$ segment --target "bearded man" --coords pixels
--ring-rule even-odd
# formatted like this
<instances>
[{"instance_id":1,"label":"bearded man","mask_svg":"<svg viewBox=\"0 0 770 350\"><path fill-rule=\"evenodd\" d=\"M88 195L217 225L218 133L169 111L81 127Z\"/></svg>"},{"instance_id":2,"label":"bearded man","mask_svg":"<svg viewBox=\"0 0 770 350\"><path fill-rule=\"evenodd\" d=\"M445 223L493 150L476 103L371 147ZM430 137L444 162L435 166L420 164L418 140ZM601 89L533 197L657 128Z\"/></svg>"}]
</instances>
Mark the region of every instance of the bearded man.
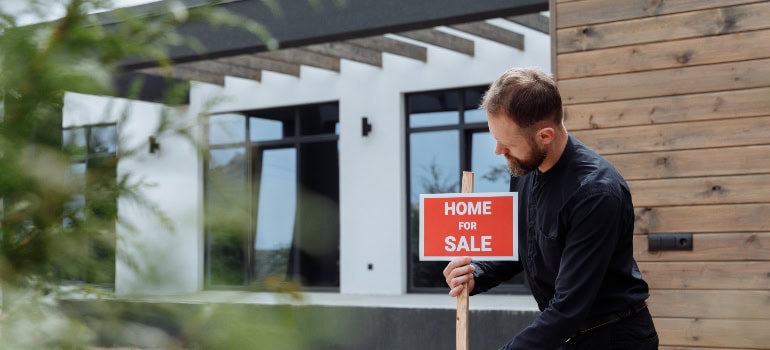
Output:
<instances>
[{"instance_id":1,"label":"bearded man","mask_svg":"<svg viewBox=\"0 0 770 350\"><path fill-rule=\"evenodd\" d=\"M496 142L495 154L504 156L511 174L510 191L519 192L519 261L473 261L468 257L454 258L443 271L452 296L458 296L467 282L471 295L482 293L523 271L541 312L531 324L513 337L502 349L540 350L563 349L636 349L640 350L657 349L659 340L645 301L649 296L648 284L643 280L633 256L634 211L630 191L624 179L609 162L568 133L563 123L562 102L557 86L551 76L537 69L513 68L502 74L485 93L481 106L486 112L490 131Z\"/></svg>"}]
</instances>

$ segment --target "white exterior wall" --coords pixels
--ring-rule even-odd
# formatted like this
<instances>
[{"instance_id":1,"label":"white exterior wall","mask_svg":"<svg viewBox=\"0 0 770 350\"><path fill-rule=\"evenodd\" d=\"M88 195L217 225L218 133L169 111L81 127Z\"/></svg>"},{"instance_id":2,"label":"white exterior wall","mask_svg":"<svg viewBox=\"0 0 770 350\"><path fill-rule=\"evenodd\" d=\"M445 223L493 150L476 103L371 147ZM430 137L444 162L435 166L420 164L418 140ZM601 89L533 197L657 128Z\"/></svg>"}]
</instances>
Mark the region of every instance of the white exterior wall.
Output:
<instances>
[{"instance_id":1,"label":"white exterior wall","mask_svg":"<svg viewBox=\"0 0 770 350\"><path fill-rule=\"evenodd\" d=\"M341 217L340 248L340 289L342 294L399 295L406 292L406 225L405 130L404 93L489 84L503 71L513 66L536 66L550 72L550 41L547 35L501 20L493 23L524 34L526 50L522 51L476 37L475 56L471 57L445 49L429 46L427 63L388 54L383 54L383 68L378 68L346 60L342 60L340 73L303 66L299 78L264 71L262 82L227 77L225 88L207 84L192 84L191 103L185 117L193 121L204 102L215 97L224 97L225 101L216 105L211 113L295 105L338 100L340 109L340 213ZM158 185L145 191L176 223L176 233L163 236L155 223L145 222L141 213L135 212L121 202L120 218L147 223L140 227L142 241L161 258L162 272L171 272L176 281L148 292L126 269L119 267L116 284L119 293L135 292L180 293L200 290L203 278L203 242L200 215L201 211L202 169L194 150L173 139L161 141L161 154L148 156L142 162L121 160L118 171L133 171ZM146 120L152 109L160 109L157 104L135 103L142 106L132 113L132 117L141 113L146 118L120 126L122 135L130 135L138 142L145 142L154 122ZM361 119L367 116L374 130L366 137L361 136ZM65 116L65 125L74 116ZM451 31L459 36L468 36L461 32ZM370 271L366 266L371 263L374 268Z\"/></svg>"},{"instance_id":2,"label":"white exterior wall","mask_svg":"<svg viewBox=\"0 0 770 350\"><path fill-rule=\"evenodd\" d=\"M63 128L103 123L117 123L120 152L138 147L139 152L133 156L120 158L117 171L118 179L130 173L131 183L142 183L139 193L174 223L170 229L161 225L157 217L144 206L126 198L121 198L118 202L119 221L129 223L133 228L123 225L117 225L117 249L115 290L117 295L136 294L161 294L197 291L201 289L203 272L202 227L201 221L202 205L202 172L197 151L193 143L179 136L159 137L160 150L153 154L148 153L148 139L156 130L163 110L174 114L175 121L197 130L196 108L193 104L189 108L171 109L158 104L117 98L66 93L63 116ZM129 257L137 263L138 270L128 266L125 257Z\"/></svg>"}]
</instances>

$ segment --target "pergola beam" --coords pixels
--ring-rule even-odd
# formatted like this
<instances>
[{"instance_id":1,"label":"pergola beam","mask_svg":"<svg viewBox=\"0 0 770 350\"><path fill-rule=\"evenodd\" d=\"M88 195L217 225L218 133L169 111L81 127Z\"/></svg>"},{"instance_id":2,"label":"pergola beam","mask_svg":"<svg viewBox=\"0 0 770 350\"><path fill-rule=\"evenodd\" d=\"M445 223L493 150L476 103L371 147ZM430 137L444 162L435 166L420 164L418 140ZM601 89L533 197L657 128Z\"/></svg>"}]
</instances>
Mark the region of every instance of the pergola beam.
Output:
<instances>
[{"instance_id":1,"label":"pergola beam","mask_svg":"<svg viewBox=\"0 0 770 350\"><path fill-rule=\"evenodd\" d=\"M424 30L409 31L397 33L395 34L404 37L454 51L470 56L474 56L474 41L463 38L434 29L422 29Z\"/></svg>"},{"instance_id":2,"label":"pergola beam","mask_svg":"<svg viewBox=\"0 0 770 350\"><path fill-rule=\"evenodd\" d=\"M333 57L312 52L296 49L283 49L276 51L270 51L256 54L256 56L265 58L277 61L281 61L300 65L304 65L319 68L336 72L340 72L340 59L337 57Z\"/></svg>"},{"instance_id":3,"label":"pergola beam","mask_svg":"<svg viewBox=\"0 0 770 350\"><path fill-rule=\"evenodd\" d=\"M299 77L300 73L300 65L283 61L269 59L252 55L235 55L237 56L227 57L216 59L216 61L227 64L257 70L262 70L275 72L293 76Z\"/></svg>"},{"instance_id":4,"label":"pergola beam","mask_svg":"<svg viewBox=\"0 0 770 350\"><path fill-rule=\"evenodd\" d=\"M261 70L246 67L228 64L216 61L209 60L207 61L201 61L179 64L177 67L199 71L209 72L213 74L219 74L225 76L230 76L259 81L261 80Z\"/></svg>"},{"instance_id":5,"label":"pergola beam","mask_svg":"<svg viewBox=\"0 0 770 350\"><path fill-rule=\"evenodd\" d=\"M524 49L524 35L484 22L473 22L469 23L459 24L450 26L450 28L455 29L470 34L522 50Z\"/></svg>"},{"instance_id":6,"label":"pergola beam","mask_svg":"<svg viewBox=\"0 0 770 350\"><path fill-rule=\"evenodd\" d=\"M512 22L549 35L549 17L544 16L540 14L534 13L532 14L520 15L516 16L506 17L505 19Z\"/></svg>"},{"instance_id":7,"label":"pergola beam","mask_svg":"<svg viewBox=\"0 0 770 350\"><path fill-rule=\"evenodd\" d=\"M389 53L425 62L427 62L427 48L423 46L413 44L383 36L378 36L374 37L348 40L347 42L358 46Z\"/></svg>"},{"instance_id":8,"label":"pergola beam","mask_svg":"<svg viewBox=\"0 0 770 350\"><path fill-rule=\"evenodd\" d=\"M378 67L382 67L382 52L342 42L334 42L330 43L320 44L303 47L302 50L313 52L320 54L354 61Z\"/></svg>"},{"instance_id":9,"label":"pergola beam","mask_svg":"<svg viewBox=\"0 0 770 350\"><path fill-rule=\"evenodd\" d=\"M209 83L217 85L224 86L224 75L218 74L181 67L173 66L168 68L168 70L158 67L151 67L138 70L138 72L152 75L168 77L170 72L170 77L176 79L197 81Z\"/></svg>"}]
</instances>

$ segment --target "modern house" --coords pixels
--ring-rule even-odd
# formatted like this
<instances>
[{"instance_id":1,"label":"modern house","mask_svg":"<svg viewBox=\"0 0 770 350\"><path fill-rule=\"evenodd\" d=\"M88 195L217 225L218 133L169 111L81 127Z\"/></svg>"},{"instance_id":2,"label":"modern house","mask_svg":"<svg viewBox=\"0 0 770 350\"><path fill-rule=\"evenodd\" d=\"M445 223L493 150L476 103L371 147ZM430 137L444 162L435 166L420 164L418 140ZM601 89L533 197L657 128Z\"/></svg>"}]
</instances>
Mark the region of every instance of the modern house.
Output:
<instances>
[{"instance_id":1,"label":"modern house","mask_svg":"<svg viewBox=\"0 0 770 350\"><path fill-rule=\"evenodd\" d=\"M151 281L117 259L113 288L125 300L159 303L232 302L260 310L286 301L262 288L272 278L295 280L306 294L301 312L351 315L360 328L345 348L445 349L454 346L454 299L447 297L439 263L418 262L415 201L420 193L457 192L462 169L477 173L476 192L506 191L508 179L497 172L502 161L496 157L483 113L477 109L481 94L501 72L513 66L535 66L555 74L564 99L567 127L575 136L608 158L630 183L637 213L634 253L652 290L649 304L661 337L661 349L760 349L770 347L770 20L770 3L765 1L493 0L483 2L366 0L314 7L302 1L283 4L283 17L275 18L260 2L243 0L218 5L264 23L279 45L272 50L246 33L198 24L182 27L181 32L196 36L208 50L199 54L183 48L171 51L173 78L192 81L187 104L180 106L71 93L65 98L64 132L106 146L88 157L110 156L120 144L148 147L139 159L118 159L115 175L130 173L154 185L142 191L174 223L172 230L123 199L117 204L120 218L135 225L136 232L120 232L127 242L141 242L155 278ZM501 286L497 294L471 297L471 348L489 348L502 344L537 315L537 307L520 279ZM211 155L204 157L183 137L157 137L153 133L163 110L177 113ZM128 60L124 68L139 74L162 74L150 61ZM135 248L119 242L118 250ZM140 12L158 4L138 6Z\"/></svg>"}]
</instances>

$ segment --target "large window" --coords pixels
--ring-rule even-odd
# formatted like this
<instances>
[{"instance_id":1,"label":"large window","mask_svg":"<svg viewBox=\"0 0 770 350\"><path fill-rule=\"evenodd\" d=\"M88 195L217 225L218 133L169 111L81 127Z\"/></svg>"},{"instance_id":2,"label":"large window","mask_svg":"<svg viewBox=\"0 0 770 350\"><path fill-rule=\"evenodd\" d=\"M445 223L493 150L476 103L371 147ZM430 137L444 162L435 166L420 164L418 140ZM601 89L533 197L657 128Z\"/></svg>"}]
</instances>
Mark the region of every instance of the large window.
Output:
<instances>
[{"instance_id":1,"label":"large window","mask_svg":"<svg viewBox=\"0 0 770 350\"><path fill-rule=\"evenodd\" d=\"M235 286L253 286L257 288L273 282L293 281L311 290L336 290L339 286L339 227L338 106L336 102L274 109L211 115L208 130L210 154L205 170L206 236L206 280L208 288L231 288Z\"/></svg>"},{"instance_id":2,"label":"large window","mask_svg":"<svg viewBox=\"0 0 770 350\"><path fill-rule=\"evenodd\" d=\"M442 272L447 262L419 262L419 194L459 192L462 170L474 171L474 192L504 192L509 190L509 177L502 158L494 155L495 143L488 130L485 112L477 109L486 86L441 91L407 94L406 100L408 165L407 170L408 187L408 284L410 292L445 292L447 288ZM526 292L522 277L518 277L495 290L504 292Z\"/></svg>"},{"instance_id":3,"label":"large window","mask_svg":"<svg viewBox=\"0 0 770 350\"><path fill-rule=\"evenodd\" d=\"M115 268L115 225L117 218L117 194L115 190L117 183L117 130L114 124L64 128L62 134L65 153L70 156L70 164L68 176L76 186L73 195L63 208L63 225L68 234L77 235L84 240L80 248L82 259L71 264L58 264L53 267L55 275L65 283L85 283L110 287L114 286Z\"/></svg>"}]
</instances>

